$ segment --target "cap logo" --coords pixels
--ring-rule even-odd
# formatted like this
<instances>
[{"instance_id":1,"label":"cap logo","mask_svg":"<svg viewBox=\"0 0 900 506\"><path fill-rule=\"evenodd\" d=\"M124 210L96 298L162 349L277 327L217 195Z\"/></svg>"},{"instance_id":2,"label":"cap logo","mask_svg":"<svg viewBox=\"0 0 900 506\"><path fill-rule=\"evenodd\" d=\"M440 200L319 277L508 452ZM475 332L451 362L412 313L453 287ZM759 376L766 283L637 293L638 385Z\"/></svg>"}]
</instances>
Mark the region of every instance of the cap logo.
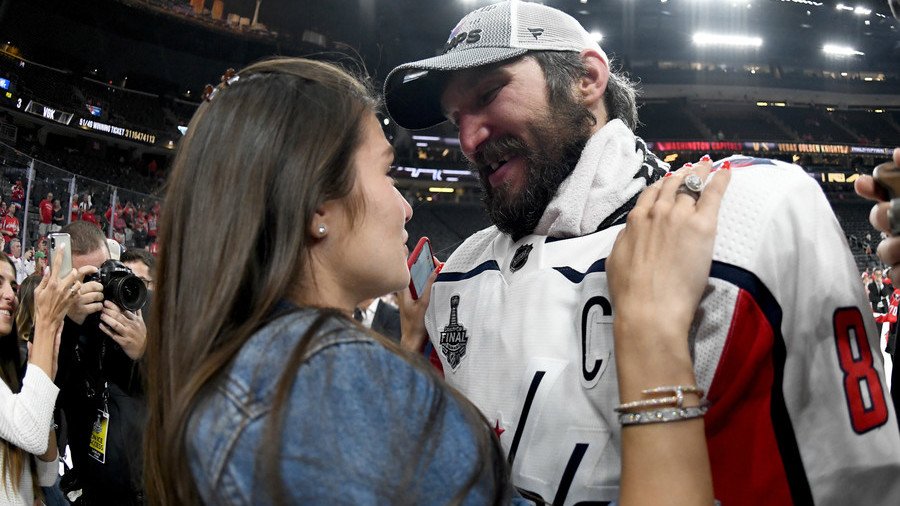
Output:
<instances>
[{"instance_id":1,"label":"cap logo","mask_svg":"<svg viewBox=\"0 0 900 506\"><path fill-rule=\"evenodd\" d=\"M528 28L528 30L536 40L543 34L544 30L543 28Z\"/></svg>"},{"instance_id":2,"label":"cap logo","mask_svg":"<svg viewBox=\"0 0 900 506\"><path fill-rule=\"evenodd\" d=\"M462 32L450 38L445 46L444 51L446 53L456 48L459 44L464 43L470 44L478 42L481 38L482 29L474 29L467 32Z\"/></svg>"}]
</instances>

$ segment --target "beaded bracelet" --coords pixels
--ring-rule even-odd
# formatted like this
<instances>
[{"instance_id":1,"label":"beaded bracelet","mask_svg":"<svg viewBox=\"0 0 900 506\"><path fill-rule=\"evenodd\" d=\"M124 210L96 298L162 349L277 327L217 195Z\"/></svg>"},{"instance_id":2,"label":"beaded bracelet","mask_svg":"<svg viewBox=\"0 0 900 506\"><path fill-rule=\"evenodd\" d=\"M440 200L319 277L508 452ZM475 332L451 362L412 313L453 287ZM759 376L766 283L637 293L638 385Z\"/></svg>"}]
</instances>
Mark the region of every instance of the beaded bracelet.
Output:
<instances>
[{"instance_id":1,"label":"beaded bracelet","mask_svg":"<svg viewBox=\"0 0 900 506\"><path fill-rule=\"evenodd\" d=\"M705 402L698 406L675 408L668 408L652 411L647 411L632 413L623 413L619 415L619 421L622 426L646 424L673 422L688 420L703 417L706 413L708 409L708 403Z\"/></svg>"}]
</instances>

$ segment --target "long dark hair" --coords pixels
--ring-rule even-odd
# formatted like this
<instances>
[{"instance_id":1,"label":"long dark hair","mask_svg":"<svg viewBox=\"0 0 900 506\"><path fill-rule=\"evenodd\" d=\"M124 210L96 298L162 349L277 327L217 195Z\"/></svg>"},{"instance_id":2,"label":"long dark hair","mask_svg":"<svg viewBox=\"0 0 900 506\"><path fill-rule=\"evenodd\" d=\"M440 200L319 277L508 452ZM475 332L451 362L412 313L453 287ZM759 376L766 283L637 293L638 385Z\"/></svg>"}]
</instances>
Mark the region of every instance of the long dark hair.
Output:
<instances>
[{"instance_id":1,"label":"long dark hair","mask_svg":"<svg viewBox=\"0 0 900 506\"><path fill-rule=\"evenodd\" d=\"M187 430L192 409L253 334L269 321L279 302L316 285L309 263L310 227L316 209L327 200L344 199L352 221L365 208L363 199L352 193L355 177L351 161L361 138L364 121L377 105L368 87L340 68L324 62L293 58L262 61L239 71L239 80L218 90L213 99L200 106L181 141L173 164L160 225L160 251L157 267L157 282L146 355L149 417L145 439L145 486L151 504L197 504L201 498L187 459ZM293 383L311 340L329 319L348 319L338 311L323 309L291 354L276 386L267 439L257 456L276 502L284 502L285 488L279 466L283 416ZM480 466L453 500L463 499L485 470L493 473L497 487L497 502L501 501L506 476L502 458L496 460L497 446L476 409L454 393L477 434ZM434 421L447 404L442 401L423 407ZM439 382L429 368L409 360ZM402 355L398 348L380 339L388 348ZM406 474L413 480L412 464Z\"/></svg>"},{"instance_id":2,"label":"long dark hair","mask_svg":"<svg viewBox=\"0 0 900 506\"><path fill-rule=\"evenodd\" d=\"M19 337L14 324L10 334L0 336L0 378L9 388L14 393L19 393L21 389L22 369L22 358L20 352ZM8 476L13 487L13 492L17 491L21 478L26 466L33 466L30 460L30 455L24 450L3 439L0 439L0 456L2 456L2 466L0 466L0 481ZM4 253L0 252L0 262L6 262L11 266L14 278L16 270L15 266L9 256ZM35 497L39 497L39 489L36 485L36 476L34 476L33 485L33 490Z\"/></svg>"}]
</instances>

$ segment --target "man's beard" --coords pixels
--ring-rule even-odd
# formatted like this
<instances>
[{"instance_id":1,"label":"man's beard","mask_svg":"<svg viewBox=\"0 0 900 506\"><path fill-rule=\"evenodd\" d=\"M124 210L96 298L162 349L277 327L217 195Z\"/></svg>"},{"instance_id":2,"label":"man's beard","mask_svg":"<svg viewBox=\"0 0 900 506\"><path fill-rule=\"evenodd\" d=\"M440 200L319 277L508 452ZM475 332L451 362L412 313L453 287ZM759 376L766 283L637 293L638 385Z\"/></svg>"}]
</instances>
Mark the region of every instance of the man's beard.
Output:
<instances>
[{"instance_id":1,"label":"man's beard","mask_svg":"<svg viewBox=\"0 0 900 506\"><path fill-rule=\"evenodd\" d=\"M475 155L475 159L471 164L473 170L478 172L482 184L483 194L482 200L490 218L500 231L509 234L516 240L532 233L562 182L572 173L591 134L590 129L593 117L588 109L569 96L550 105L551 110L526 128L535 146L528 146L520 139L510 136L505 136L486 142ZM521 190L516 194L507 182L493 188L488 180L489 170L484 170L489 161L512 158L518 155L525 160L524 179Z\"/></svg>"}]
</instances>

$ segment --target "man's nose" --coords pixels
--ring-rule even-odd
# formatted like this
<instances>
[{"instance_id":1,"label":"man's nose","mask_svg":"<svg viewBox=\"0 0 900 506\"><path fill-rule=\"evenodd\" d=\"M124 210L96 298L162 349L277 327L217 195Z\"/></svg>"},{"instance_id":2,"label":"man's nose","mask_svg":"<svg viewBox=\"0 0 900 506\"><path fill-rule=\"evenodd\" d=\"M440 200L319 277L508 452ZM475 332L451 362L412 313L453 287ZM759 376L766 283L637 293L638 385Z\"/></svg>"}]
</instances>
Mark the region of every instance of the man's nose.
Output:
<instances>
[{"instance_id":1,"label":"man's nose","mask_svg":"<svg viewBox=\"0 0 900 506\"><path fill-rule=\"evenodd\" d=\"M472 160L479 147L490 137L490 130L486 120L481 114L467 114L459 116L458 122L460 147L466 157Z\"/></svg>"}]
</instances>

